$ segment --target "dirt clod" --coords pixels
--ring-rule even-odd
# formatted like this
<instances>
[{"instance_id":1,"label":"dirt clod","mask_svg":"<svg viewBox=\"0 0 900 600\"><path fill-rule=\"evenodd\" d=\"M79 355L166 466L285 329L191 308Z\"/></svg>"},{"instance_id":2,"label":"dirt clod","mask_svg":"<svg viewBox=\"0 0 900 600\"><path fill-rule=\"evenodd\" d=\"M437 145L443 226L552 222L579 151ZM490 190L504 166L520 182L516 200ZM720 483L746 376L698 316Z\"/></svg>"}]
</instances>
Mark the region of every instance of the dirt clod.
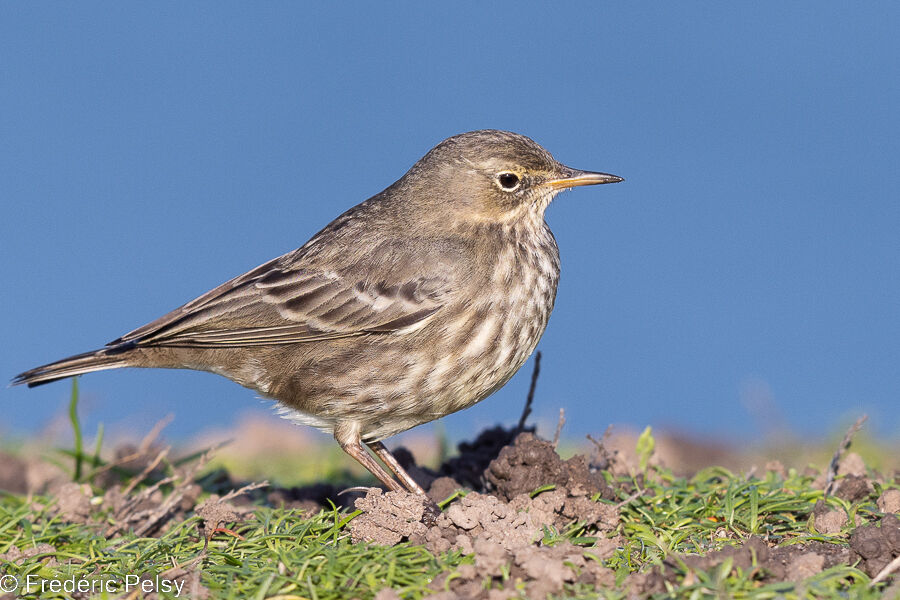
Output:
<instances>
[{"instance_id":1,"label":"dirt clod","mask_svg":"<svg viewBox=\"0 0 900 600\"><path fill-rule=\"evenodd\" d=\"M848 452L840 462L837 473L839 475L865 476L867 472L866 466L864 461L860 455L854 452Z\"/></svg>"},{"instance_id":2,"label":"dirt clod","mask_svg":"<svg viewBox=\"0 0 900 600\"><path fill-rule=\"evenodd\" d=\"M202 519L201 533L207 537L211 536L216 530L223 527L229 523L237 523L247 520L249 513L253 512L252 507L238 507L231 503L223 500L214 495L196 507L195 514Z\"/></svg>"},{"instance_id":3,"label":"dirt clod","mask_svg":"<svg viewBox=\"0 0 900 600\"><path fill-rule=\"evenodd\" d=\"M851 474L844 477L838 484L835 493L836 497L852 502L858 502L868 497L874 490L874 488L868 478L864 475Z\"/></svg>"},{"instance_id":4,"label":"dirt clod","mask_svg":"<svg viewBox=\"0 0 900 600\"><path fill-rule=\"evenodd\" d=\"M27 466L26 461L14 455L3 452L0 452L0 489L15 494L24 494L28 492L27 477Z\"/></svg>"},{"instance_id":5,"label":"dirt clod","mask_svg":"<svg viewBox=\"0 0 900 600\"><path fill-rule=\"evenodd\" d=\"M385 493L380 488L371 488L365 497L356 500L356 507L364 513L351 520L349 527L353 543L366 542L382 545L394 545L405 539L423 542L428 529L422 521L426 506L426 499L418 495L400 491L393 491Z\"/></svg>"},{"instance_id":6,"label":"dirt clod","mask_svg":"<svg viewBox=\"0 0 900 600\"><path fill-rule=\"evenodd\" d=\"M627 586L634 595L641 596L665 592L667 584L675 583L681 572L679 560L691 572L709 571L719 567L727 560L732 560L732 569L740 568L744 572L754 571L757 579L764 583L787 581L799 582L834 566L853 564L856 560L854 553L848 548L833 544L818 542L771 547L761 538L751 537L740 546L730 547L701 556L696 555L680 556L678 561L667 561L668 569L658 567L643 573L632 574L627 579Z\"/></svg>"},{"instance_id":7,"label":"dirt clod","mask_svg":"<svg viewBox=\"0 0 900 600\"><path fill-rule=\"evenodd\" d=\"M599 586L614 585L615 573L601 564L593 548L584 548L565 542L552 546L523 546L511 551L503 549L499 544L481 540L474 546L475 564L462 564L449 582L450 591L439 592L431 597L449 600L465 599L486 600L521 597L516 590L524 588L527 598L542 600L562 592L564 584L578 581ZM442 574L432 584L432 589L438 590L443 589L448 577ZM485 581L490 581L493 589L485 590ZM503 577L504 572L508 573L508 577Z\"/></svg>"},{"instance_id":8,"label":"dirt clod","mask_svg":"<svg viewBox=\"0 0 900 600\"><path fill-rule=\"evenodd\" d=\"M825 562L825 557L814 552L806 552L794 558L788 567L785 576L787 580L797 582L804 580L817 574L823 570Z\"/></svg>"},{"instance_id":9,"label":"dirt clod","mask_svg":"<svg viewBox=\"0 0 900 600\"><path fill-rule=\"evenodd\" d=\"M525 431L516 437L514 445L503 447L496 459L485 465L483 481L489 483L493 493L469 492L456 499L431 523L421 522L426 499L404 492L384 492L375 488L355 503L362 513L350 522L351 540L393 545L405 540L424 544L431 552L438 553L454 550L474 557L474 563L461 565L453 576L441 575L432 584L435 598L488 600L518 597L523 588L528 598L542 599L563 592L565 584L580 581L596 585L615 585L614 573L600 562L614 555L620 539L612 534L619 525L619 509L613 504L591 500L594 495L616 496L601 476L591 472L581 455L563 462L552 445ZM562 529L576 521L588 528L597 541L594 547L583 548L566 542L547 547L541 543L547 528ZM446 476L435 479L428 494L433 498L443 500L460 488L460 480L476 485L477 479L470 471L458 479ZM532 497L530 493L549 484L553 487ZM445 463L444 473L450 472Z\"/></svg>"},{"instance_id":10,"label":"dirt clod","mask_svg":"<svg viewBox=\"0 0 900 600\"><path fill-rule=\"evenodd\" d=\"M49 554L54 553L58 550L53 546L46 543L40 543L32 547L22 550L14 544L4 553L0 553L0 562L4 561L13 563L20 564L27 559L42 554ZM53 557L47 557L42 561L48 566L53 566L57 565L57 560Z\"/></svg>"},{"instance_id":11,"label":"dirt clod","mask_svg":"<svg viewBox=\"0 0 900 600\"><path fill-rule=\"evenodd\" d=\"M481 431L473 442L462 442L458 445L459 455L451 458L444 462L439 470L439 476L449 476L467 488L477 490L482 490L484 486L484 473L490 463L497 458L501 450L512 442L522 432L516 428L508 429L500 426ZM521 431L534 432L534 428L527 428Z\"/></svg>"},{"instance_id":12,"label":"dirt clod","mask_svg":"<svg viewBox=\"0 0 900 600\"><path fill-rule=\"evenodd\" d=\"M888 513L900 513L900 489L889 489L884 491L878 499L876 504L881 512Z\"/></svg>"},{"instance_id":13,"label":"dirt clod","mask_svg":"<svg viewBox=\"0 0 900 600\"><path fill-rule=\"evenodd\" d=\"M90 519L92 507L91 503L92 493L89 485L72 482L63 485L57 493L57 510L60 517L63 521L71 523L86 524Z\"/></svg>"},{"instance_id":14,"label":"dirt clod","mask_svg":"<svg viewBox=\"0 0 900 600\"><path fill-rule=\"evenodd\" d=\"M856 528L850 536L850 547L863 558L863 562L859 567L870 576L874 576L889 563L895 556L900 555L900 520L896 515L890 514L882 518L880 523Z\"/></svg>"},{"instance_id":15,"label":"dirt clod","mask_svg":"<svg viewBox=\"0 0 900 600\"><path fill-rule=\"evenodd\" d=\"M584 457L578 454L565 462L560 458L551 443L537 438L534 434L526 432L518 435L513 445L504 447L496 459L491 462L485 473L486 478L499 497L509 500L520 494L529 493L544 485L554 485L566 487L577 497L600 492L603 498L612 499L616 496L601 475L590 471Z\"/></svg>"},{"instance_id":16,"label":"dirt clod","mask_svg":"<svg viewBox=\"0 0 900 600\"><path fill-rule=\"evenodd\" d=\"M764 468L766 472L772 472L778 475L782 479L787 479L788 475L787 470L782 462L778 460L767 461Z\"/></svg>"},{"instance_id":17,"label":"dirt clod","mask_svg":"<svg viewBox=\"0 0 900 600\"><path fill-rule=\"evenodd\" d=\"M383 588L374 596L374 600L400 600L400 596L397 592L390 588Z\"/></svg>"},{"instance_id":18,"label":"dirt clod","mask_svg":"<svg viewBox=\"0 0 900 600\"><path fill-rule=\"evenodd\" d=\"M474 557L474 564L462 564L453 576L441 575L432 584L436 598L497 599L519 597L517 590L524 589L528 598L543 598L562 592L565 584L580 581L597 585L614 585L614 573L600 562L614 554L619 544L618 536L610 537L618 526L620 511L614 504L592 501L592 495L599 493L615 496L602 477L590 472L583 457L562 461L550 444L526 432L517 437L514 445L504 447L486 469L484 479L492 485L493 493L468 492L456 499L431 523L422 523L424 499L413 494L370 490L355 506L363 512L349 524L352 540L383 544L395 544L405 540L422 544L434 553L455 550ZM545 547L542 542L546 528L562 529L577 520L598 539L594 547L584 548L565 542ZM444 500L460 487L459 480L444 476L435 480L429 492L432 498ZM554 487L532 497L530 493L548 484ZM472 483L469 475L462 478Z\"/></svg>"},{"instance_id":19,"label":"dirt clod","mask_svg":"<svg viewBox=\"0 0 900 600\"><path fill-rule=\"evenodd\" d=\"M843 510L830 508L824 501L820 500L816 504L813 511L815 527L818 532L825 535L835 535L841 532L842 528L848 523L848 516Z\"/></svg>"},{"instance_id":20,"label":"dirt clod","mask_svg":"<svg viewBox=\"0 0 900 600\"><path fill-rule=\"evenodd\" d=\"M442 502L447 499L455 492L463 487L458 481L450 477L443 476L434 480L429 488L427 493L430 499L435 502Z\"/></svg>"}]
</instances>

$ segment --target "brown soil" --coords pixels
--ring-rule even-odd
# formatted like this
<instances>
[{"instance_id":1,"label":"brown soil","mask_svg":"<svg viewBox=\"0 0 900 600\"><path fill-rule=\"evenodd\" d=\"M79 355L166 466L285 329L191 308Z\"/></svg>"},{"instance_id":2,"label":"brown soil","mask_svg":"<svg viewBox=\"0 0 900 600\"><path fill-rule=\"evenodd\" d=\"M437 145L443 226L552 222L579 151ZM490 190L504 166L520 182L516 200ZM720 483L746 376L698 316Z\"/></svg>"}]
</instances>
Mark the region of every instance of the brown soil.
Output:
<instances>
[{"instance_id":1,"label":"brown soil","mask_svg":"<svg viewBox=\"0 0 900 600\"><path fill-rule=\"evenodd\" d=\"M453 501L431 526L422 522L425 500L408 493L373 490L354 504L363 513L350 523L352 541L391 545L403 542L422 544L434 552L454 550L474 557L474 563L462 565L455 573L439 577L432 585L436 598L447 600L468 598L490 600L516 597L523 588L529 598L544 598L561 593L565 583L581 582L604 587L615 586L615 573L600 562L613 555L620 544L618 507L609 500L629 494L630 489L614 491L582 455L563 461L551 444L528 433L519 433L512 444L501 448L479 478L468 469L465 478L471 485L467 494ZM740 545L705 554L672 556L660 566L627 576L625 584L631 596L641 597L667 591L667 587L686 574L718 568L727 560L762 583L802 581L836 565L856 565L873 577L900 554L900 521L886 509L900 508L900 490L888 489L878 497L877 504L887 515L877 524L858 526L851 532L849 547L820 541L779 546L759 538L750 538ZM847 454L834 495L851 503L871 498L876 488L856 454ZM597 540L587 548L566 542L550 545L542 543L546 526L560 530L577 521ZM839 535L848 523L848 515L819 501L812 511L817 532L828 535ZM433 480L428 495L435 499L445 499L459 484L445 464L444 477ZM605 460L604 468L612 472L629 472L619 454L599 448L593 463ZM770 470L785 471L781 464L770 463ZM538 488L550 488L532 496Z\"/></svg>"},{"instance_id":2,"label":"brown soil","mask_svg":"<svg viewBox=\"0 0 900 600\"><path fill-rule=\"evenodd\" d=\"M551 485L559 486L570 490L573 495L581 496L598 494L609 501L616 497L615 493L608 485L600 472L591 472L584 455L576 455L565 462L560 458L552 444L536 437L531 433L522 433L515 440L513 444L503 447L496 458L490 462L485 472L489 490L495 491L497 496L506 500L510 500L518 495L532 492L542 486Z\"/></svg>"},{"instance_id":3,"label":"brown soil","mask_svg":"<svg viewBox=\"0 0 900 600\"><path fill-rule=\"evenodd\" d=\"M854 530L850 537L850 548L856 552L863 560L860 568L873 577L889 564L896 556L900 555L900 521L895 514L890 514L883 517L880 523L859 527Z\"/></svg>"},{"instance_id":4,"label":"brown soil","mask_svg":"<svg viewBox=\"0 0 900 600\"><path fill-rule=\"evenodd\" d=\"M613 489L600 471L634 473L634 465L599 441L591 459L578 455L563 461L551 443L539 438L530 430L497 428L485 431L472 442L460 444L460 454L434 470L416 465L410 453L401 449L395 454L427 491L430 500L439 503L453 497L436 519L428 519L429 500L412 494L369 489L365 494L341 493L339 488L327 484L289 488L273 488L255 484L243 487L221 470L200 476L206 457L172 471L161 468L169 449L145 442L120 449L110 468L101 471L91 482L106 491L98 504L89 486L68 481L59 470L11 455L0 456L0 488L17 493L44 493L55 499L53 510L60 520L89 526L109 537L131 529L139 536L157 536L194 513L202 519L198 534L205 537L228 532L231 524L252 518L256 505L297 507L314 511L334 505L358 508L362 512L348 524L352 542L391 545L406 542L423 545L434 553L454 551L473 556L473 562L433 581L434 598L495 599L514 596L523 588L530 599L560 594L567 582L613 587L616 574L602 564L622 545L619 500L633 495L632 488ZM851 453L842 460L834 495L850 503L873 499L885 517L850 530L848 514L821 501L811 510L812 524L820 534L848 538L849 546L816 542L779 546L758 537L706 555L670 556L663 564L628 576L625 584L633 596L666 592L667 586L686 574L717 568L730 559L732 567L752 571L759 582L800 581L836 565L854 565L874 577L900 553L900 489L884 489L885 478L873 480L859 457ZM548 527L561 531L575 524L594 540L588 547L567 542L545 543ZM187 582L197 598L207 593L199 581L199 566L167 574ZM41 546L21 551L13 545L0 559L14 562L54 548ZM767 469L784 472L782 464L769 463ZM817 480L820 490L826 486L824 474ZM203 491L214 494L199 504Z\"/></svg>"}]
</instances>

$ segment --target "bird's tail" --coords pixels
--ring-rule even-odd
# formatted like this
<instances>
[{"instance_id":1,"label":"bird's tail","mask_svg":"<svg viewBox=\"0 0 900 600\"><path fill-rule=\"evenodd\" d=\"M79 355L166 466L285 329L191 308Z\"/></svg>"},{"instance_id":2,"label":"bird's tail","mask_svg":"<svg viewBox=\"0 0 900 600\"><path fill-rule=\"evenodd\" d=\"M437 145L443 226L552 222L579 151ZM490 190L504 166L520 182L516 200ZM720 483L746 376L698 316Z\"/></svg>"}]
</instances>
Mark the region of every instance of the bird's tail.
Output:
<instances>
[{"instance_id":1,"label":"bird's tail","mask_svg":"<svg viewBox=\"0 0 900 600\"><path fill-rule=\"evenodd\" d=\"M124 367L128 365L126 358L119 352L107 348L84 353L72 356L46 365L40 366L22 373L13 378L11 385L26 384L31 387L90 372Z\"/></svg>"}]
</instances>

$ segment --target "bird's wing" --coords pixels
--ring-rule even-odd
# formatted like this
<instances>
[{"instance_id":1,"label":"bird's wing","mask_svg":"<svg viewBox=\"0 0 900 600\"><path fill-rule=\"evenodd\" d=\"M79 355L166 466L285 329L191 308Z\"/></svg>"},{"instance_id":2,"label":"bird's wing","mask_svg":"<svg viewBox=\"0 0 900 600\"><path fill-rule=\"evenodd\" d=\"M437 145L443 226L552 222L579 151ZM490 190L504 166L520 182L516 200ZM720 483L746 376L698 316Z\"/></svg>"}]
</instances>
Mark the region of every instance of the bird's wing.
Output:
<instances>
[{"instance_id":1,"label":"bird's wing","mask_svg":"<svg viewBox=\"0 0 900 600\"><path fill-rule=\"evenodd\" d=\"M413 325L429 317L442 308L450 283L443 276L406 278L396 281L355 280L331 271L299 269L289 264L281 266L277 259L224 284L167 315L112 342L111 346L215 347L219 348L298 343L389 332Z\"/></svg>"}]
</instances>

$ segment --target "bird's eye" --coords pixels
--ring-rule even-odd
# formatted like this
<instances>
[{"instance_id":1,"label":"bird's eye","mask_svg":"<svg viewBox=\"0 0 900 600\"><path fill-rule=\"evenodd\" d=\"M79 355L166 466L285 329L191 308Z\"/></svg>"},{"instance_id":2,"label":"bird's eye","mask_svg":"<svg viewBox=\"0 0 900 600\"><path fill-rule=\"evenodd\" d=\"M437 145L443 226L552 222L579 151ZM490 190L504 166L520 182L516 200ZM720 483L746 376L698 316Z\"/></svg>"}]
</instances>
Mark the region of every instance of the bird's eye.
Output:
<instances>
[{"instance_id":1,"label":"bird's eye","mask_svg":"<svg viewBox=\"0 0 900 600\"><path fill-rule=\"evenodd\" d=\"M519 177L513 173L506 172L499 174L498 179L500 184L503 189L510 190L514 189L519 183Z\"/></svg>"}]
</instances>

